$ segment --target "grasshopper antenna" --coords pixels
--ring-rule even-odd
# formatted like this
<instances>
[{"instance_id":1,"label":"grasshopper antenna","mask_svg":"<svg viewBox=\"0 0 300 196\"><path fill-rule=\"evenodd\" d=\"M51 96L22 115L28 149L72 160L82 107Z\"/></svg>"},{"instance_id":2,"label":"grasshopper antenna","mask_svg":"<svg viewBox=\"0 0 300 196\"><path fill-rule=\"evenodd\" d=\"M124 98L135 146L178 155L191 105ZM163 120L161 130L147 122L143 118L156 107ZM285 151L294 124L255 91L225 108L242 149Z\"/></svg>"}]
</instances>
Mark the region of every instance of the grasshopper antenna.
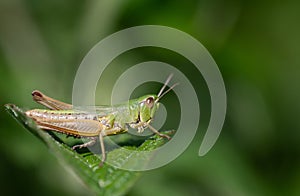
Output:
<instances>
[{"instance_id":1,"label":"grasshopper antenna","mask_svg":"<svg viewBox=\"0 0 300 196\"><path fill-rule=\"evenodd\" d=\"M163 86L159 92L157 96L160 97L161 97L162 94L164 90L172 78L173 76L173 74L170 74L165 82Z\"/></svg>"},{"instance_id":2,"label":"grasshopper antenna","mask_svg":"<svg viewBox=\"0 0 300 196\"><path fill-rule=\"evenodd\" d=\"M156 102L160 99L166 94L170 91L176 86L180 83L176 83L170 87L167 91L163 92L170 81L172 79L173 75L174 74L170 74L163 86L157 96L158 96L158 100L157 98Z\"/></svg>"},{"instance_id":3,"label":"grasshopper antenna","mask_svg":"<svg viewBox=\"0 0 300 196\"><path fill-rule=\"evenodd\" d=\"M175 88L173 87L177 87L175 86L179 85L179 83L176 83L173 85L166 91L158 97L158 101L160 99L166 94L173 89Z\"/></svg>"}]
</instances>

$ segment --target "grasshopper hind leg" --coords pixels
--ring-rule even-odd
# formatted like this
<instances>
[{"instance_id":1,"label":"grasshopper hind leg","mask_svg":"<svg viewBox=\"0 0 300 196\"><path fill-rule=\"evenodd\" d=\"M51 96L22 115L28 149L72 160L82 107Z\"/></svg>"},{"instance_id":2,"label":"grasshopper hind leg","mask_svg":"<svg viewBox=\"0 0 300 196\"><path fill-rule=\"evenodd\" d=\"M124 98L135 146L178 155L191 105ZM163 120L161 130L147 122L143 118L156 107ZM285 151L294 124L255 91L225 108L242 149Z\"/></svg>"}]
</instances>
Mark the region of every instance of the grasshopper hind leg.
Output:
<instances>
[{"instance_id":1,"label":"grasshopper hind leg","mask_svg":"<svg viewBox=\"0 0 300 196\"><path fill-rule=\"evenodd\" d=\"M52 110L70 110L74 107L72 105L65 103L49 97L45 95L39 91L38 90L34 90L32 93L32 96L33 100L42 105Z\"/></svg>"},{"instance_id":2,"label":"grasshopper hind leg","mask_svg":"<svg viewBox=\"0 0 300 196\"><path fill-rule=\"evenodd\" d=\"M99 164L99 168L100 166L101 168L106 160L106 154L104 142L103 138L105 135L104 136L102 131L99 135L99 140L101 148L102 155L102 159Z\"/></svg>"}]
</instances>

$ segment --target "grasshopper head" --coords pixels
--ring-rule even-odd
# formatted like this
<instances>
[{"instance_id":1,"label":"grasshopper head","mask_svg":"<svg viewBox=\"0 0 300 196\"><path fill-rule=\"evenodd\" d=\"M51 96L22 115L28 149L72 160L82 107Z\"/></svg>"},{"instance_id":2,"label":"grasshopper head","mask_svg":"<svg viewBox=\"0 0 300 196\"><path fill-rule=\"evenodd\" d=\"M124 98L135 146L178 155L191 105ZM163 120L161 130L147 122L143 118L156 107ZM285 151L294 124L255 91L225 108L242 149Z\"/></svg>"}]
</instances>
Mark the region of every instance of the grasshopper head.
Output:
<instances>
[{"instance_id":1,"label":"grasshopper head","mask_svg":"<svg viewBox=\"0 0 300 196\"><path fill-rule=\"evenodd\" d=\"M164 91L164 90L168 84L171 79L173 75L171 74L167 79L165 83L158 94L156 95L148 95L141 97L138 99L139 107L139 118L141 122L147 122L149 123L152 119L159 106L159 100L176 86L178 83L175 84L171 86L168 90Z\"/></svg>"},{"instance_id":2,"label":"grasshopper head","mask_svg":"<svg viewBox=\"0 0 300 196\"><path fill-rule=\"evenodd\" d=\"M146 122L151 121L151 120L154 116L154 115L157 110L159 106L158 97L157 95L147 95L142 97L141 96L138 100L139 108L139 117L141 122Z\"/></svg>"}]
</instances>

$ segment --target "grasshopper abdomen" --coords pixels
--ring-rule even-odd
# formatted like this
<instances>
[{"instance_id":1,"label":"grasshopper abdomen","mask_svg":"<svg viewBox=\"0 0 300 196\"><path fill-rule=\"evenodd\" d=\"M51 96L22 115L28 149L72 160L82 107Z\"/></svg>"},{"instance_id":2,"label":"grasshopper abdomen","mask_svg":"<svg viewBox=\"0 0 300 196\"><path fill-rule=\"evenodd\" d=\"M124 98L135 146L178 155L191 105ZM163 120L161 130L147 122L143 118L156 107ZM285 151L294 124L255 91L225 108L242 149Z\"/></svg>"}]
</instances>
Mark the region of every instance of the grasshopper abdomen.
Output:
<instances>
[{"instance_id":1,"label":"grasshopper abdomen","mask_svg":"<svg viewBox=\"0 0 300 196\"><path fill-rule=\"evenodd\" d=\"M69 111L59 111L47 110L39 109L36 109L32 110L26 111L26 115L33 119L45 121L54 120L84 120L82 119L89 120L96 120L98 119L97 116L89 113L79 112L75 112L71 110Z\"/></svg>"}]
</instances>

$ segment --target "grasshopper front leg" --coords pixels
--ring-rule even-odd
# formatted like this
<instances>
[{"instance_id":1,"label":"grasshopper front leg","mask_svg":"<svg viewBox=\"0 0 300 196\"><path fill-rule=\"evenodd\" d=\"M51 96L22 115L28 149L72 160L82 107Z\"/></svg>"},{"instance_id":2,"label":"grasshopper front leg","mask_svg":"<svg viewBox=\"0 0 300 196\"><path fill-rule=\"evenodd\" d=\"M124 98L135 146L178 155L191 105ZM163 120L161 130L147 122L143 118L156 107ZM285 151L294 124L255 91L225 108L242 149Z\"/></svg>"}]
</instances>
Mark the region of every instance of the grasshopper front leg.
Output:
<instances>
[{"instance_id":1,"label":"grasshopper front leg","mask_svg":"<svg viewBox=\"0 0 300 196\"><path fill-rule=\"evenodd\" d=\"M149 124L147 125L150 130L154 133L160 136L161 137L163 137L169 140L171 139L171 137L165 134L163 134L158 131L153 127Z\"/></svg>"}]
</instances>

